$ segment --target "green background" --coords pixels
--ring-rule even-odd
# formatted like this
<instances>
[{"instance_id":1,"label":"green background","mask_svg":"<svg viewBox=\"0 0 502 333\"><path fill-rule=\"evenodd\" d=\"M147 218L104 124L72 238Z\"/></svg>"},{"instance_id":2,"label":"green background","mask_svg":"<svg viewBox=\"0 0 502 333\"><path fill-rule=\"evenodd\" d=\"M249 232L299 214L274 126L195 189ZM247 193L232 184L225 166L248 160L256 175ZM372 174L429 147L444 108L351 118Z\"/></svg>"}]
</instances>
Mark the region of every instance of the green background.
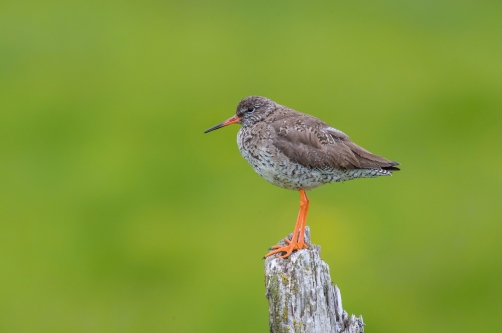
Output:
<instances>
[{"instance_id":1,"label":"green background","mask_svg":"<svg viewBox=\"0 0 502 333\"><path fill-rule=\"evenodd\" d=\"M313 114L350 135L352 140L371 151L402 163L402 171L393 176L328 185L309 193L311 203L308 220L315 244L321 244L323 259L330 265L332 279L341 289L344 308L350 313L363 314L367 332L467 332L498 331L502 309L502 22L502 4L497 1L331 1L319 2L279 1L221 2L197 1L2 1L0 11L0 332L268 332L268 312L261 259L269 247L294 229L300 195L272 186L258 176L239 154L236 143L237 125L204 135L202 131L232 116L239 101L249 95L262 95L302 112Z\"/></svg>"}]
</instances>

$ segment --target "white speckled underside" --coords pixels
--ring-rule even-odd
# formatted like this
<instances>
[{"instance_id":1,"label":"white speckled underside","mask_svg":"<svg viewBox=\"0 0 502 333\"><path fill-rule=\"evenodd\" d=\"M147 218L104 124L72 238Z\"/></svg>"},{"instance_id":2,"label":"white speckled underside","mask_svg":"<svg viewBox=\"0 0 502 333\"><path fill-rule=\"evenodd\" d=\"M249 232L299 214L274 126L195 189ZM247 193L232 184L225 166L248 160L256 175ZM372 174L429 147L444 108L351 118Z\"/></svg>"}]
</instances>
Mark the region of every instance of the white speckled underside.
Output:
<instances>
[{"instance_id":1,"label":"white speckled underside","mask_svg":"<svg viewBox=\"0 0 502 333\"><path fill-rule=\"evenodd\" d=\"M237 141L239 149L242 155L259 175L266 180L271 183L282 188L293 190L300 190L298 189L310 190L325 184L333 182L340 182L360 178L374 178L380 176L390 176L391 172L381 169L362 169L340 170L329 168L319 169L308 167L295 163L290 160L274 146L269 138L268 133L253 133L245 128L241 128L237 136ZM263 137L258 137L260 144L251 145L252 139L253 135L255 143L258 135Z\"/></svg>"}]
</instances>

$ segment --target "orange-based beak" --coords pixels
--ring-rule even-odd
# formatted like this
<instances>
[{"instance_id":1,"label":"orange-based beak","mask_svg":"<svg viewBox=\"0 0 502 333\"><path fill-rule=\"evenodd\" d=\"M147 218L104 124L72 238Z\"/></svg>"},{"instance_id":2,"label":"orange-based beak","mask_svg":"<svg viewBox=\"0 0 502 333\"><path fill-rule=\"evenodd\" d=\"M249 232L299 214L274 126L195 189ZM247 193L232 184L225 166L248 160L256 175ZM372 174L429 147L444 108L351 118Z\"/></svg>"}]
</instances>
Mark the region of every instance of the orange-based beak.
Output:
<instances>
[{"instance_id":1,"label":"orange-based beak","mask_svg":"<svg viewBox=\"0 0 502 333\"><path fill-rule=\"evenodd\" d=\"M206 130L204 133L207 133L214 130L221 128L225 126L237 123L241 120L241 118L235 115L234 116L219 124Z\"/></svg>"}]
</instances>

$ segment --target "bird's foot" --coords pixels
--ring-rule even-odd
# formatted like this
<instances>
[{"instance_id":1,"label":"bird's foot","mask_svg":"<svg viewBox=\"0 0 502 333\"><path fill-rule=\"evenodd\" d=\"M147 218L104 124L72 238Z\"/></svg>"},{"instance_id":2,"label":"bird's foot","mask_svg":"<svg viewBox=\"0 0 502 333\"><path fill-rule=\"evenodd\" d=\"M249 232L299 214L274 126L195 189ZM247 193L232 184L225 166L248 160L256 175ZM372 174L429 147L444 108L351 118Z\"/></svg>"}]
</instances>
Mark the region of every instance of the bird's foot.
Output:
<instances>
[{"instance_id":1,"label":"bird's foot","mask_svg":"<svg viewBox=\"0 0 502 333\"><path fill-rule=\"evenodd\" d=\"M297 244L293 250L304 249L308 248L308 245L302 241L298 243ZM292 242L291 241L289 238L285 238L284 240L288 245ZM275 245L271 247L274 249L275 248L279 248L282 246L278 245Z\"/></svg>"},{"instance_id":2,"label":"bird's foot","mask_svg":"<svg viewBox=\"0 0 502 333\"><path fill-rule=\"evenodd\" d=\"M287 238L284 239L287 244L288 245L275 245L271 247L272 251L265 255L265 259L266 258L270 256L281 252L285 252L285 254L281 256L279 256L283 259L285 259L289 257L293 251L302 249L307 248L308 248L308 245L303 242L297 243L298 242L293 242Z\"/></svg>"}]
</instances>

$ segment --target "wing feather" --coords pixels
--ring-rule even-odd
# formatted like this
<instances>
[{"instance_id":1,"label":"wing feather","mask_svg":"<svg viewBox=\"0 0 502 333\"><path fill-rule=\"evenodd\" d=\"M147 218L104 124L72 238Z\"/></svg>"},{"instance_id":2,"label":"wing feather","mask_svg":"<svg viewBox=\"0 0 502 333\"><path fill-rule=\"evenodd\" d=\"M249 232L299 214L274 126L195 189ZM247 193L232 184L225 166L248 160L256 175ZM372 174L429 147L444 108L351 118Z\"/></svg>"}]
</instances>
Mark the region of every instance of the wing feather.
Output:
<instances>
[{"instance_id":1,"label":"wing feather","mask_svg":"<svg viewBox=\"0 0 502 333\"><path fill-rule=\"evenodd\" d=\"M303 115L292 124L285 126L287 122L279 121L270 124L275 134L273 144L287 157L291 160L306 167L318 169L335 169L340 170L361 169L384 169L396 171L400 169L394 167L400 163L390 161L380 156L371 153L365 149L352 142L346 134L329 126L317 118L307 115Z\"/></svg>"}]
</instances>

